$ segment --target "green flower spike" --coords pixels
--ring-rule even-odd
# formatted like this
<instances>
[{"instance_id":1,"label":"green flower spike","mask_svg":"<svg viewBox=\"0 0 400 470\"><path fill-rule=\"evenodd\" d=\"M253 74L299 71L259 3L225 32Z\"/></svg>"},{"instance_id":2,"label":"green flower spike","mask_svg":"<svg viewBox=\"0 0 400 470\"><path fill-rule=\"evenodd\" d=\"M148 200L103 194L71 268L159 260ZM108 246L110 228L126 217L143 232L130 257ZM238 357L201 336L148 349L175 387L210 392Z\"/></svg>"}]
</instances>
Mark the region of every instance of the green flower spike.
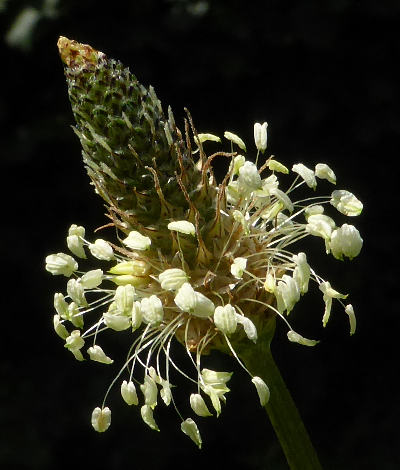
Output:
<instances>
[{"instance_id":1,"label":"green flower spike","mask_svg":"<svg viewBox=\"0 0 400 470\"><path fill-rule=\"evenodd\" d=\"M74 129L82 144L84 164L97 192L102 196L109 206L113 221L127 234L131 228L144 228L151 224L152 231L145 230L146 235L157 241L157 245L166 246L163 242L164 237L171 238L164 229L169 218L184 219L190 203L182 189L183 184L193 203L201 199L207 214L214 194L208 187L208 181L202 181L204 173L195 166L191 153L191 145L188 135L183 136L177 127L171 110L165 115L153 88L145 89L132 73L119 62L108 58L104 53L61 36L58 42L61 58L64 63L70 101L77 125Z\"/></svg>"},{"instance_id":2,"label":"green flower spike","mask_svg":"<svg viewBox=\"0 0 400 470\"><path fill-rule=\"evenodd\" d=\"M71 253L79 258L79 265L73 256L62 252L46 257L46 268L51 274L67 276L66 294L55 293L53 327L79 362L87 357L108 367L121 361L106 343L101 348L102 331L109 330L115 335L124 330L120 342L126 342L127 354L121 369L105 394L102 405L93 410L92 425L97 432L104 432L111 424L111 412L106 403L111 388L118 383L122 399L129 405L138 405L144 424L159 432L156 420L158 404L173 405L179 417L181 429L201 448L202 440L197 422L180 412L173 393L174 374L180 373L189 381L188 402L196 420L220 415L226 402L232 373L202 368L202 357L217 349L233 357L248 374L254 387L254 399L266 409L291 468L300 470L321 468L301 419L271 355L270 346L278 317L288 328L288 340L303 346L315 346L319 340L307 339L291 327L287 317L312 286L321 292L326 309L322 311L323 327L327 324L334 301L341 304L350 324L350 334L355 333L356 321L353 305L342 303L345 298L311 268L305 252L294 247L305 237L313 237L327 253L340 260L357 256L362 246L361 236L354 226L345 224L340 227L324 209L354 217L361 212L362 203L347 190L336 190L330 195L315 195L319 179L324 185L336 184L336 176L327 165L319 162L313 170L298 162L291 170L270 156L261 166L253 162L267 149L267 122L254 124L254 143L251 149L238 135L226 131L223 142L211 133L197 134L189 114L184 123L184 134L176 125L171 109L165 114L152 86L146 89L126 67L91 47L61 37L58 44L66 75L69 95L76 122L75 131L82 143L84 164L96 191L106 203L114 235L89 241L83 226L72 225L67 232L67 245ZM176 340L183 345L193 366L192 372L182 370L171 356L171 343ZM219 184L214 177L211 162L218 156L232 159L227 174ZM210 140L229 147L211 155L205 153ZM294 196L299 187L312 192L309 199ZM247 153L247 157L237 154L238 149Z\"/></svg>"}]
</instances>

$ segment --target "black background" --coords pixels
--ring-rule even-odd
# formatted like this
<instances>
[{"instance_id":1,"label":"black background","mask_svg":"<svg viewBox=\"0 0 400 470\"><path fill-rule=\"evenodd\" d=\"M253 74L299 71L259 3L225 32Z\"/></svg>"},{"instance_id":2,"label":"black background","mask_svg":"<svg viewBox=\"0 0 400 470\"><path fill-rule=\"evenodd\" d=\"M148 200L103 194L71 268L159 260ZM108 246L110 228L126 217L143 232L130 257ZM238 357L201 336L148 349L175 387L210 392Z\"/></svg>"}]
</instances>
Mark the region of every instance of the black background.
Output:
<instances>
[{"instance_id":1,"label":"black background","mask_svg":"<svg viewBox=\"0 0 400 470\"><path fill-rule=\"evenodd\" d=\"M53 15L39 2L6 1L0 16L2 34L0 99L2 224L2 271L0 425L0 466L5 469L49 469L85 465L98 469L147 468L202 468L287 469L271 427L248 380L231 359L214 356L211 367L235 371L228 400L220 417L198 420L205 444L200 452L179 429L179 420L173 409L159 409L157 417L162 431L156 434L144 425L137 410L122 405L116 389L109 401L114 421L108 432L100 435L90 428L90 411L99 404L117 368L75 361L51 328L53 293L65 284L44 271L44 256L64 249L65 235L70 223L85 224L89 233L104 222L102 201L93 194L80 159L80 145L71 128L73 121L56 44L59 34L91 45L128 65L144 85L153 84L165 107L171 103L178 122L182 123L184 106L189 107L199 131L222 135L225 129L238 133L252 147L253 122L269 122L269 151L288 166L299 161L311 167L317 162L326 162L337 172L338 188L348 188L364 201L364 212L355 222L365 240L361 256L352 262L340 262L324 255L321 240L315 239L312 261L339 291L349 292L358 317L358 332L349 338L347 319L338 305L326 330L321 325L323 305L319 292L304 299L292 313L294 326L306 336L322 338L321 344L311 349L286 342L284 325L279 325L273 345L275 357L299 408L326 469L400 469L398 449L400 409L398 390L398 233L396 225L398 203L399 77L396 68L399 58L399 3L395 1L358 1L344 0L288 2L200 1L115 1L104 5L96 1L58 1ZM29 5L41 11L41 17L25 43L11 44L4 39L20 11Z\"/></svg>"}]
</instances>

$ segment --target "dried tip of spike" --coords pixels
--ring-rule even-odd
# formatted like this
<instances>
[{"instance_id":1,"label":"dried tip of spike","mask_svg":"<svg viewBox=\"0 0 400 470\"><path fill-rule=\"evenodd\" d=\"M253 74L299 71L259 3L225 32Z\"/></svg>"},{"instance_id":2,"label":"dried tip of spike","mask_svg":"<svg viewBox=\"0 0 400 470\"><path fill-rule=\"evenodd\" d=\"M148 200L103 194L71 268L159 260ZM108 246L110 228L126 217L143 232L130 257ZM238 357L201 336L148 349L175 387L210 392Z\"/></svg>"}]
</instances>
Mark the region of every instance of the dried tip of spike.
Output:
<instances>
[{"instance_id":1,"label":"dried tip of spike","mask_svg":"<svg viewBox=\"0 0 400 470\"><path fill-rule=\"evenodd\" d=\"M65 37L60 36L57 43L61 59L68 67L73 68L83 66L89 67L96 66L100 57L105 56L102 52L97 51L90 46L86 44L81 44L74 40L71 40Z\"/></svg>"}]
</instances>

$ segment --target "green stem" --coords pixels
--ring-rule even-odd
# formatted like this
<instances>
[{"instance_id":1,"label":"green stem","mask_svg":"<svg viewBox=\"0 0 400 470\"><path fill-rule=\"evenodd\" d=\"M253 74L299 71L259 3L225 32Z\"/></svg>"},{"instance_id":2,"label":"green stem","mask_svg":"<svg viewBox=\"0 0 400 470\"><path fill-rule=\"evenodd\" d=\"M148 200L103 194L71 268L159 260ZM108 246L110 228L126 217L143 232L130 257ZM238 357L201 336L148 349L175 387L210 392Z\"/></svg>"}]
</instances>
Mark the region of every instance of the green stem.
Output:
<instances>
[{"instance_id":1,"label":"green stem","mask_svg":"<svg viewBox=\"0 0 400 470\"><path fill-rule=\"evenodd\" d=\"M270 398L265 407L291 470L322 470L319 460L294 402L289 392L271 353L270 344L274 332L275 320L273 319L267 329L254 346L240 349L239 355L252 375L261 377L270 388Z\"/></svg>"}]
</instances>

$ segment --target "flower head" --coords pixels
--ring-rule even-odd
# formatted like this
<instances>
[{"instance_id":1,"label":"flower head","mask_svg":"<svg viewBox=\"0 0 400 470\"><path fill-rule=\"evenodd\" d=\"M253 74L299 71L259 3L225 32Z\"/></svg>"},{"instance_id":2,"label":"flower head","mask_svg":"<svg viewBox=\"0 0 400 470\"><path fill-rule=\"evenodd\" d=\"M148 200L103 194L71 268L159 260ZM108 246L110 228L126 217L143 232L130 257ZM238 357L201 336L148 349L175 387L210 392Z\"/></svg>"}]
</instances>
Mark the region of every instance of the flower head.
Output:
<instances>
[{"instance_id":1,"label":"flower head","mask_svg":"<svg viewBox=\"0 0 400 470\"><path fill-rule=\"evenodd\" d=\"M262 406L269 400L269 385L245 368L238 352L254 346L267 323L279 317L288 327L288 341L312 347L319 341L305 338L291 327L288 317L302 297L314 286L322 292L325 309L320 308L325 327L334 301L342 305L349 318L351 335L355 330L354 307L342 303L347 296L339 293L310 266L306 253L294 247L306 236L324 239L326 253L340 259L356 257L361 250L362 240L356 228L347 224L337 227L334 218L324 213L324 206L331 204L341 213L352 216L359 214L363 204L346 190L335 191L330 195L316 196L316 177L335 183L336 177L327 164L317 164L314 171L299 162L290 170L271 156L261 166L233 151L234 145L246 151L245 143L235 134L226 131L224 135L231 143L232 153L222 151L207 157L201 143L220 140L211 134L198 134L193 128L193 136L197 149L193 152L177 128L171 111L165 116L153 89L145 92L139 87L136 91L144 105L138 111L136 100L119 108L117 101L109 111L107 126L85 121L82 116L96 115L74 108L88 172L97 190L109 206L109 216L117 236L109 240L106 232L93 242L87 240L84 227L72 225L67 233L67 247L89 267L85 272L70 254L59 253L46 257L46 268L51 274L67 276L66 294L57 292L54 297L54 330L65 342L65 347L80 361L86 357L110 367L117 358L101 333L106 330L121 338L117 343L126 344L127 355L114 383L119 385L122 399L129 405L139 405L142 419L153 430L159 430L156 420L158 407L173 405L178 411L182 430L201 448L202 441L198 427L192 418L183 419L174 398L174 374L181 373L189 382L188 402L196 416L205 417L221 413L230 390L227 385L233 373L202 368L203 356L215 349L229 352L249 374ZM121 70L121 63L111 66L104 54L63 38L60 45L74 104L91 107L100 94L94 93L89 102L75 85L78 76L83 84L90 74L92 90L97 87L95 70L99 70L124 93L131 86L138 86L128 71ZM92 426L99 432L105 431L111 423L111 412L105 405L108 391L101 407L92 412ZM217 155L229 156L232 160L223 182L217 183L210 164ZM193 368L184 372L171 356L175 339L184 346ZM257 155L265 151L267 143L266 124L255 123L254 134ZM313 189L310 199L296 199L296 188ZM114 133L122 133L124 138L113 140ZM137 136L132 130L144 126ZM119 148L120 142L127 142L127 148ZM141 139L142 132L147 132L149 138Z\"/></svg>"}]
</instances>

